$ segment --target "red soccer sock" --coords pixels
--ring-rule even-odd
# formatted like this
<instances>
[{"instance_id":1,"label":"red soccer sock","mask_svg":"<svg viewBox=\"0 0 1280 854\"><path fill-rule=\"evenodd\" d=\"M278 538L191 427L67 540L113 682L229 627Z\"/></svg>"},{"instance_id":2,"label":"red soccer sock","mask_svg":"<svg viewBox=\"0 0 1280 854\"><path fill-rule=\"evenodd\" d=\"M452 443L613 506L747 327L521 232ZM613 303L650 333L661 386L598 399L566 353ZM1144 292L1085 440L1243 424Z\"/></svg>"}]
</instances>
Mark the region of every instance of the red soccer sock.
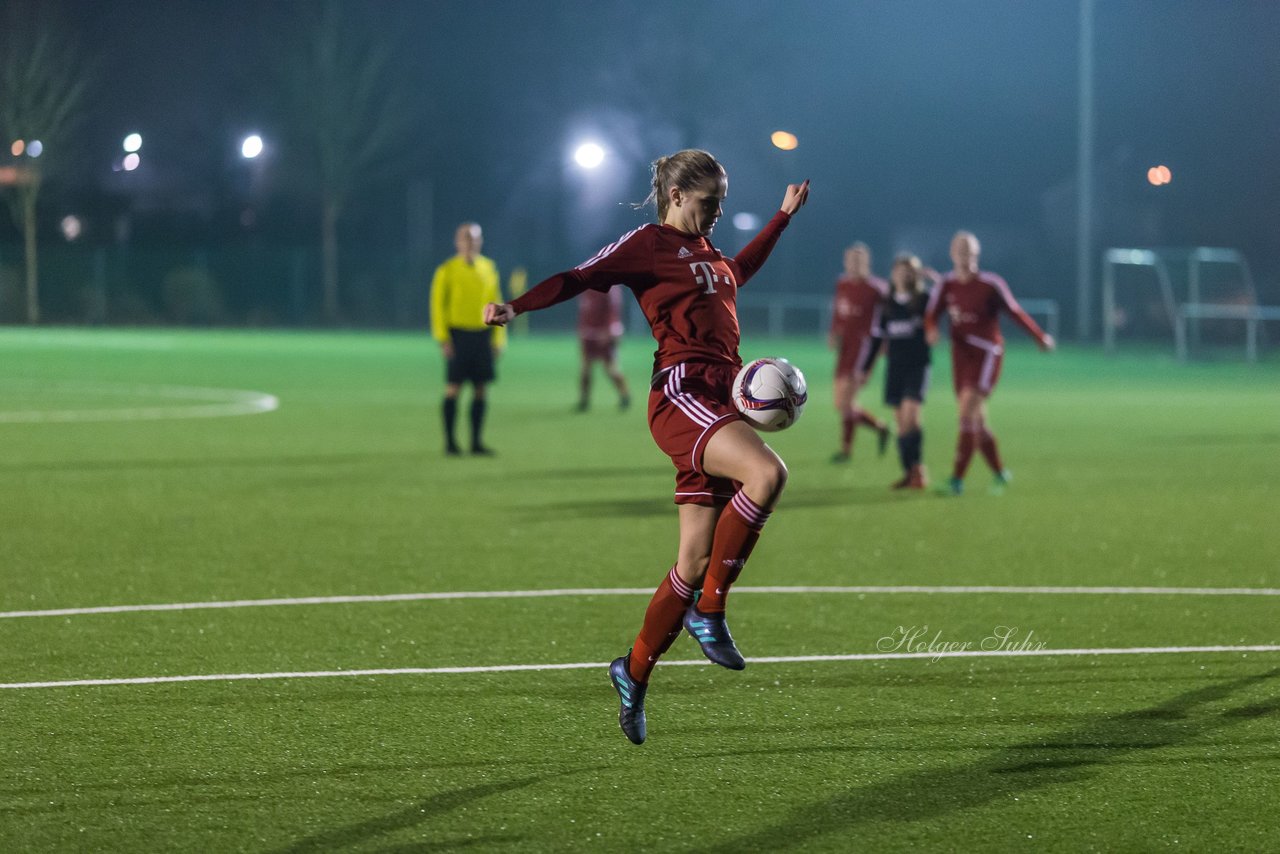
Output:
<instances>
[{"instance_id":1,"label":"red soccer sock","mask_svg":"<svg viewBox=\"0 0 1280 854\"><path fill-rule=\"evenodd\" d=\"M977 433L968 419L961 419L953 471L953 478L962 479L965 475L975 448L977 440Z\"/></svg>"},{"instance_id":2,"label":"red soccer sock","mask_svg":"<svg viewBox=\"0 0 1280 854\"><path fill-rule=\"evenodd\" d=\"M740 489L721 514L714 533L711 555L701 594L697 603L698 610L704 613L722 613L725 609L725 602L730 588L740 574L758 539L770 512L760 508Z\"/></svg>"},{"instance_id":3,"label":"red soccer sock","mask_svg":"<svg viewBox=\"0 0 1280 854\"><path fill-rule=\"evenodd\" d=\"M633 679L639 682L647 682L650 674L657 661L670 647L681 632L683 615L694 596L694 590L681 579L673 565L668 575L657 589L648 606L642 627L633 645L628 663L628 669Z\"/></svg>"},{"instance_id":4,"label":"red soccer sock","mask_svg":"<svg viewBox=\"0 0 1280 854\"><path fill-rule=\"evenodd\" d=\"M851 448L853 436L856 424L855 416L851 411L847 411L842 415L841 445L842 451L847 454Z\"/></svg>"},{"instance_id":5,"label":"red soccer sock","mask_svg":"<svg viewBox=\"0 0 1280 854\"><path fill-rule=\"evenodd\" d=\"M978 447L988 464L994 472L999 473L1004 469L994 434L984 427L978 435Z\"/></svg>"},{"instance_id":6,"label":"red soccer sock","mask_svg":"<svg viewBox=\"0 0 1280 854\"><path fill-rule=\"evenodd\" d=\"M865 425L878 431L884 427L883 423L873 416L866 409L858 408L853 411L858 424Z\"/></svg>"}]
</instances>

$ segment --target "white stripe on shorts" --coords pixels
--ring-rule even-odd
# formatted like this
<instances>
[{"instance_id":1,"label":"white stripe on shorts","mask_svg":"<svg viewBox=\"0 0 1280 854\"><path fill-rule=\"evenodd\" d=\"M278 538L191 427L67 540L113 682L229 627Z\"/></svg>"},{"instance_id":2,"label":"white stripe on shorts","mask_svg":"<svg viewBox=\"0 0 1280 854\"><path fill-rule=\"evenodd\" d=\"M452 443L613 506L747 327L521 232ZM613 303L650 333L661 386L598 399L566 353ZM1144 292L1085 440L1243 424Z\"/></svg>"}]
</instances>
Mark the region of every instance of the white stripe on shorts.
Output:
<instances>
[{"instance_id":1,"label":"white stripe on shorts","mask_svg":"<svg viewBox=\"0 0 1280 854\"><path fill-rule=\"evenodd\" d=\"M664 392L666 397L696 424L706 427L716 420L716 416L696 399L681 389L681 384L685 371L685 366L682 362L669 372Z\"/></svg>"}]
</instances>

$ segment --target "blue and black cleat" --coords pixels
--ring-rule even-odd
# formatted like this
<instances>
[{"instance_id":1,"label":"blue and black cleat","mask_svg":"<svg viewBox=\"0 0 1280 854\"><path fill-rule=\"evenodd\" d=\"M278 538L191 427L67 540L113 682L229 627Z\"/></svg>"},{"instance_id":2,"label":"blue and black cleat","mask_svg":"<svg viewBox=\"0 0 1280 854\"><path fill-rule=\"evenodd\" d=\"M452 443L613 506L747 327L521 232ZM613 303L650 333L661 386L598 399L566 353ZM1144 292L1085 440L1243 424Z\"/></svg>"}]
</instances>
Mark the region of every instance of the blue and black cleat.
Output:
<instances>
[{"instance_id":1,"label":"blue and black cleat","mask_svg":"<svg viewBox=\"0 0 1280 854\"><path fill-rule=\"evenodd\" d=\"M724 613L707 614L698 610L695 604L690 604L684 615L683 624L687 631L698 641L705 656L714 663L732 670L744 670L747 663L737 648L728 629Z\"/></svg>"},{"instance_id":2,"label":"blue and black cleat","mask_svg":"<svg viewBox=\"0 0 1280 854\"><path fill-rule=\"evenodd\" d=\"M629 653L614 660L609 667L610 680L620 699L619 723L623 732L631 742L638 745L644 742L647 734L644 701L647 685L636 681L631 677L628 667Z\"/></svg>"}]
</instances>

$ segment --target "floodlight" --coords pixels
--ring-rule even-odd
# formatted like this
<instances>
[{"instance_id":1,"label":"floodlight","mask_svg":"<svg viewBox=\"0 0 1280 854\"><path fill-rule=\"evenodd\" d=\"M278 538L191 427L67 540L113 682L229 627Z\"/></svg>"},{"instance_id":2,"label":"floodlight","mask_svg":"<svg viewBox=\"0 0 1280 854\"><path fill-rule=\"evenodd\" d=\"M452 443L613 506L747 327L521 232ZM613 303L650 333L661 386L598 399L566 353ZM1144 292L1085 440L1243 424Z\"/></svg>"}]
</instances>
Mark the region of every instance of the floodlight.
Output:
<instances>
[{"instance_id":1,"label":"floodlight","mask_svg":"<svg viewBox=\"0 0 1280 854\"><path fill-rule=\"evenodd\" d=\"M594 169L601 165L605 157L605 151L602 146L594 142L587 142L578 146L574 153L574 160L581 167L589 170Z\"/></svg>"},{"instance_id":2,"label":"floodlight","mask_svg":"<svg viewBox=\"0 0 1280 854\"><path fill-rule=\"evenodd\" d=\"M771 141L774 146L782 150L787 151L794 150L798 145L798 140L796 136L788 131L778 130L771 133Z\"/></svg>"},{"instance_id":3,"label":"floodlight","mask_svg":"<svg viewBox=\"0 0 1280 854\"><path fill-rule=\"evenodd\" d=\"M244 158L249 159L255 158L262 153L264 146L262 138L257 133L246 137L243 141L241 147L241 153Z\"/></svg>"}]
</instances>

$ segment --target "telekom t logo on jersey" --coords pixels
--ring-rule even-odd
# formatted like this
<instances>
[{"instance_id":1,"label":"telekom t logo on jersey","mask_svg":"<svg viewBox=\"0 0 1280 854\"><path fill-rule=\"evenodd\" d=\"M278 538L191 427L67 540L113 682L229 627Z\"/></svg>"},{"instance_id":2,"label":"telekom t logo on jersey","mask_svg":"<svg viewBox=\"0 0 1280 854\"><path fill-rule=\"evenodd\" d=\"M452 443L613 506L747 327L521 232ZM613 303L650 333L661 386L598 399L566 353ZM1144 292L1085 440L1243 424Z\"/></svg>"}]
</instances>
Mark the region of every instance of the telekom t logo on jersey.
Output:
<instances>
[{"instance_id":1,"label":"telekom t logo on jersey","mask_svg":"<svg viewBox=\"0 0 1280 854\"><path fill-rule=\"evenodd\" d=\"M723 282L730 283L729 275L722 276L716 272L712 264L704 261L690 262L689 266L694 274L696 283L704 287L703 294L716 294L715 284Z\"/></svg>"}]
</instances>

